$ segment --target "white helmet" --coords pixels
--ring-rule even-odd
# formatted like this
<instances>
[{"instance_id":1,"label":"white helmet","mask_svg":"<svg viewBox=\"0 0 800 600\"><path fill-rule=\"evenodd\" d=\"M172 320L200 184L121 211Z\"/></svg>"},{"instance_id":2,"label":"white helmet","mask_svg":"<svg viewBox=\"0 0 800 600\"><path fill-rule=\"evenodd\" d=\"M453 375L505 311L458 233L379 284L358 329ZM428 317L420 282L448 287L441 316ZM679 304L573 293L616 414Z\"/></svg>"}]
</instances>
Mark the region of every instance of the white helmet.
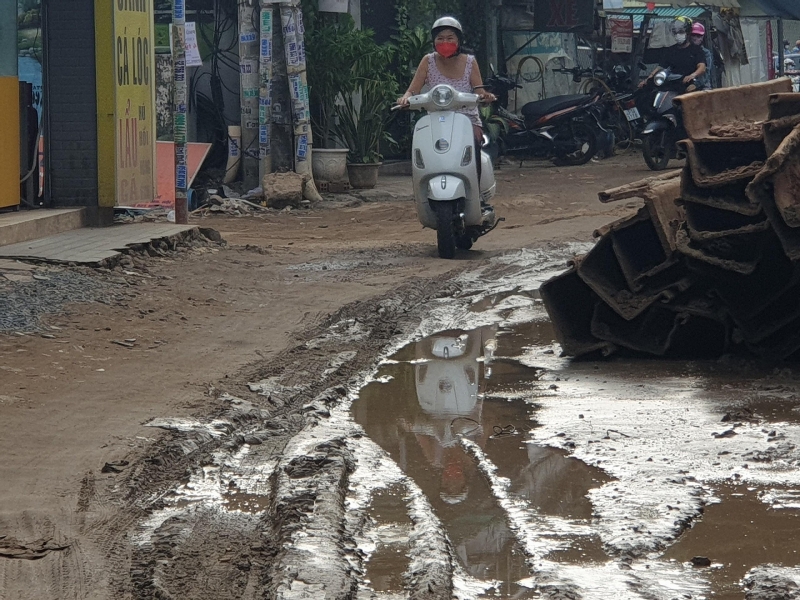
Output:
<instances>
[{"instance_id":1,"label":"white helmet","mask_svg":"<svg viewBox=\"0 0 800 600\"><path fill-rule=\"evenodd\" d=\"M452 17L446 16L438 19L433 23L431 32L434 39L441 29L448 28L455 30L459 40L463 40L463 29L459 21Z\"/></svg>"}]
</instances>

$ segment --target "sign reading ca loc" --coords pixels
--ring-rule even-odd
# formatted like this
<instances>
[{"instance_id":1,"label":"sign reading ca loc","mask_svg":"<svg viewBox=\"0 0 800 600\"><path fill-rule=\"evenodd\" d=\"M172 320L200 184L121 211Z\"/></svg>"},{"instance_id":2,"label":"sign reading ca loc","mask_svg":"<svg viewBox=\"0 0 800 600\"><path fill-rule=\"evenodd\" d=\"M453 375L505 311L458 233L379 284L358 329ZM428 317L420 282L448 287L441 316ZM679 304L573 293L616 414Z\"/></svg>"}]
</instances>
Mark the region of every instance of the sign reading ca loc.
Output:
<instances>
[{"instance_id":1,"label":"sign reading ca loc","mask_svg":"<svg viewBox=\"0 0 800 600\"><path fill-rule=\"evenodd\" d=\"M155 148L153 12L152 0L113 0L114 14L115 98L116 180L117 202L122 205L130 205L143 202L151 202L155 196Z\"/></svg>"}]
</instances>

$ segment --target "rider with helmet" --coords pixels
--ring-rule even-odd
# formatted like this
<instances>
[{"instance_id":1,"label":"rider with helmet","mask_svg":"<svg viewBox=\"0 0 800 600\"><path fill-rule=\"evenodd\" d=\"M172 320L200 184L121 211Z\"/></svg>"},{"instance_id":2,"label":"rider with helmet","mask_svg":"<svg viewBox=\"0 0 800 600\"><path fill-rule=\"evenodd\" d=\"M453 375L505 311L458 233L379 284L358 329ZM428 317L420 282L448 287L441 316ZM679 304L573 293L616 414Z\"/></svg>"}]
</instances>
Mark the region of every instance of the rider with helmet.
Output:
<instances>
[{"instance_id":1,"label":"rider with helmet","mask_svg":"<svg viewBox=\"0 0 800 600\"><path fill-rule=\"evenodd\" d=\"M703 45L703 42L706 31L703 23L695 22L692 26L690 39L693 44L699 46L703 51L706 61L706 70L704 74L698 76L697 80L700 88L705 89L710 89L714 87L715 76L714 71L715 67L713 54L710 49Z\"/></svg>"},{"instance_id":2,"label":"rider with helmet","mask_svg":"<svg viewBox=\"0 0 800 600\"><path fill-rule=\"evenodd\" d=\"M682 16L675 19L671 26L671 31L676 41L674 45L665 50L665 53L659 65L640 86L642 86L662 68L669 68L672 73L682 75L684 83L688 84L693 80L703 75L706 71L706 58L701 46L691 43L689 35L692 30L693 23L691 19Z\"/></svg>"},{"instance_id":3,"label":"rider with helmet","mask_svg":"<svg viewBox=\"0 0 800 600\"><path fill-rule=\"evenodd\" d=\"M431 31L435 52L428 54L422 59L406 92L398 101L398 105L407 105L409 97L420 93L425 85L431 88L440 84L448 84L458 91L478 94L484 102L493 102L496 98L493 94L482 88L483 82L479 68L474 56L463 52L463 29L459 21L452 17L442 17L434 22ZM483 140L482 122L477 108L458 110L468 117L472 123L478 157ZM481 160L476 161L479 179L481 168Z\"/></svg>"}]
</instances>

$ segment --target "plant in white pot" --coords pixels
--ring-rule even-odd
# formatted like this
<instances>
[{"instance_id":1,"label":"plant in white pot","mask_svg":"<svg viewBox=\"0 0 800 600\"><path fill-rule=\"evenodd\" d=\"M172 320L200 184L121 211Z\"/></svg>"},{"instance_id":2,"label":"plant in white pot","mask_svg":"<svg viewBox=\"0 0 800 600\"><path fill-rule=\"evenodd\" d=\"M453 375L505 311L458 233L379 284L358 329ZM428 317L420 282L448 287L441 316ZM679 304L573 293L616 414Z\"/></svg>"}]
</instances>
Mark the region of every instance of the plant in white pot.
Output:
<instances>
[{"instance_id":1,"label":"plant in white pot","mask_svg":"<svg viewBox=\"0 0 800 600\"><path fill-rule=\"evenodd\" d=\"M306 51L308 59L308 75L311 106L312 128L315 144L312 155L312 172L317 182L332 182L347 181L346 167L348 148L337 147L338 138L334 133L334 121L336 117L336 105L354 92L356 83L353 65L366 47L373 42L371 32L358 30L349 15L343 15L341 19L332 20L333 16L317 13L308 15L308 24L306 38Z\"/></svg>"}]
</instances>

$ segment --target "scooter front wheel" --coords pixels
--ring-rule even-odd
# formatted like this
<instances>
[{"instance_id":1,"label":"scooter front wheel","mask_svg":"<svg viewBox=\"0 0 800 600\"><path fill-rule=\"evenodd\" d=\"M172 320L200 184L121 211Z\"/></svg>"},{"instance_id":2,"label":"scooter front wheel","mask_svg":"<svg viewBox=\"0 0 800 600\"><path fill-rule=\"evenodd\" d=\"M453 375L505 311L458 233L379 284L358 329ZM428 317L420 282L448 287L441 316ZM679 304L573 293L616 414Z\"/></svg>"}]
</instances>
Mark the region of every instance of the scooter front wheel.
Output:
<instances>
[{"instance_id":1,"label":"scooter front wheel","mask_svg":"<svg viewBox=\"0 0 800 600\"><path fill-rule=\"evenodd\" d=\"M437 229L437 237L438 253L441 258L448 259L454 258L456 249L455 218L455 204L452 202L433 202L432 204L436 215Z\"/></svg>"},{"instance_id":2,"label":"scooter front wheel","mask_svg":"<svg viewBox=\"0 0 800 600\"><path fill-rule=\"evenodd\" d=\"M643 143L643 156L647 165L651 170L658 171L666 169L670 160L671 150L671 137L666 130L661 130L645 136Z\"/></svg>"}]
</instances>

